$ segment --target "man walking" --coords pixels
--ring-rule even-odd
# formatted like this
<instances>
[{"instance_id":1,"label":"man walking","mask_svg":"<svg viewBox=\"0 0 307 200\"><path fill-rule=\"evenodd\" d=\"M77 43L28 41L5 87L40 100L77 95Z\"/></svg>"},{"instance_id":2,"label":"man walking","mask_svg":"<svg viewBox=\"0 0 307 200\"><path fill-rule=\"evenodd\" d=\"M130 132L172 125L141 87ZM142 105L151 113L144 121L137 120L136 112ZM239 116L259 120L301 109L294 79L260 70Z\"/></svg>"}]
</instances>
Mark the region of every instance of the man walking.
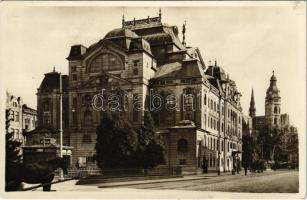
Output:
<instances>
[{"instance_id":1,"label":"man walking","mask_svg":"<svg viewBox=\"0 0 307 200\"><path fill-rule=\"evenodd\" d=\"M205 156L203 158L202 169L203 167L203 173L208 173L208 162Z\"/></svg>"}]
</instances>

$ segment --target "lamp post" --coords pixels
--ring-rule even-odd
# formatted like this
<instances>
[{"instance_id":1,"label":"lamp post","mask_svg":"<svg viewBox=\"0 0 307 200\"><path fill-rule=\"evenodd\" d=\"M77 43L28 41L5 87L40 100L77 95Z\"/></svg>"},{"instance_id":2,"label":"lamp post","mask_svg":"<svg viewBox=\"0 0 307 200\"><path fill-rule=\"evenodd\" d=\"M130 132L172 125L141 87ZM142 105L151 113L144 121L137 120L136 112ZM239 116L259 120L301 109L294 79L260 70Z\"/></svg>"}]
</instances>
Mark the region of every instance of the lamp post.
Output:
<instances>
[{"instance_id":1,"label":"lamp post","mask_svg":"<svg viewBox=\"0 0 307 200\"><path fill-rule=\"evenodd\" d=\"M62 114L63 110L62 99L62 77L61 73L59 73L60 79L60 158L63 158L63 123ZM62 169L59 169L59 178L60 180L64 180L64 177Z\"/></svg>"},{"instance_id":2,"label":"lamp post","mask_svg":"<svg viewBox=\"0 0 307 200\"><path fill-rule=\"evenodd\" d=\"M220 155L221 153L219 148L218 151L218 164L217 175L220 175ZM219 140L219 142L220 142L220 141ZM220 145L219 144L219 146L220 146Z\"/></svg>"}]
</instances>

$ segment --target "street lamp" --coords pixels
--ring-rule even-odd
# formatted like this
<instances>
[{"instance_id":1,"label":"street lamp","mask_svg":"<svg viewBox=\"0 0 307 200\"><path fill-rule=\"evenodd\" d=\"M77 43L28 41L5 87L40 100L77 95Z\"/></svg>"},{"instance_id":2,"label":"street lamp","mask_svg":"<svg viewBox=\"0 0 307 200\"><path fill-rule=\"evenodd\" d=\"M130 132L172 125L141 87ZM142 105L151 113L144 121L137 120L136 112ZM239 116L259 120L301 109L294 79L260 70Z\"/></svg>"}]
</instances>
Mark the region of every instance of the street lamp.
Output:
<instances>
[{"instance_id":1,"label":"street lamp","mask_svg":"<svg viewBox=\"0 0 307 200\"><path fill-rule=\"evenodd\" d=\"M220 175L220 155L221 153L219 148L218 151L218 164L217 175Z\"/></svg>"},{"instance_id":2,"label":"street lamp","mask_svg":"<svg viewBox=\"0 0 307 200\"><path fill-rule=\"evenodd\" d=\"M60 158L63 158L63 122L62 115L63 111L62 98L62 77L61 73L59 73L60 79ZM59 178L60 180L64 180L63 170L61 169L59 169Z\"/></svg>"}]
</instances>

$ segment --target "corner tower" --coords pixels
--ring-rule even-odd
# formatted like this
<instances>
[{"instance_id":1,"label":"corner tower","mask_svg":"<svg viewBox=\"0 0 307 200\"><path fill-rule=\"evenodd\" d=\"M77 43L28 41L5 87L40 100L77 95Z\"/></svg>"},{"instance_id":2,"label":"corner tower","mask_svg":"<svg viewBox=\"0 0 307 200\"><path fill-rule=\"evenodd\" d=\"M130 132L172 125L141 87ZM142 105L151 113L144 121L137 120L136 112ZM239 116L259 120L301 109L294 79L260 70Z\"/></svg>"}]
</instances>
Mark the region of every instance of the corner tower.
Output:
<instances>
[{"instance_id":1,"label":"corner tower","mask_svg":"<svg viewBox=\"0 0 307 200\"><path fill-rule=\"evenodd\" d=\"M273 70L273 74L271 77L270 81L270 85L268 89L267 89L265 101L265 112L266 122L267 122L269 126L280 126L281 121L280 120L280 112L281 98L279 94L280 91L278 89L276 84L277 80Z\"/></svg>"}]
</instances>

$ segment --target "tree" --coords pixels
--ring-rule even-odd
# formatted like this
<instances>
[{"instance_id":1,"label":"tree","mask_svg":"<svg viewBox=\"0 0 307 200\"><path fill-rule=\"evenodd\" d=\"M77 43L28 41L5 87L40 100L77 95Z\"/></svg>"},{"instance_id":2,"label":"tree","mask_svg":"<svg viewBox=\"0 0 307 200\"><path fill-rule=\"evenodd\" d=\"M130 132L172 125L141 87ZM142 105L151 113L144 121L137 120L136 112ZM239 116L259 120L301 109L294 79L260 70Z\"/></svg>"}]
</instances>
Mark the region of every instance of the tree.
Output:
<instances>
[{"instance_id":1,"label":"tree","mask_svg":"<svg viewBox=\"0 0 307 200\"><path fill-rule=\"evenodd\" d=\"M250 135L246 134L245 133L242 137L242 152L243 150L242 157L242 162L244 169L246 166L246 168L250 167L251 162L252 158L252 137Z\"/></svg>"},{"instance_id":2,"label":"tree","mask_svg":"<svg viewBox=\"0 0 307 200\"><path fill-rule=\"evenodd\" d=\"M164 163L165 161L164 152L165 150L163 142L161 135L155 132L154 131L154 122L152 118L150 113L147 111L145 111L144 116L144 123L138 132L138 139L139 143L138 148L136 152L136 159L139 164L139 167L146 169L151 169L159 164Z\"/></svg>"},{"instance_id":3,"label":"tree","mask_svg":"<svg viewBox=\"0 0 307 200\"><path fill-rule=\"evenodd\" d=\"M137 135L135 131L131 125L125 117L116 112L111 113L107 112L104 116L96 130L97 136L97 140L95 148L96 150L95 158L97 161L99 167L103 169L126 168L133 167L133 156L137 146Z\"/></svg>"},{"instance_id":4,"label":"tree","mask_svg":"<svg viewBox=\"0 0 307 200\"><path fill-rule=\"evenodd\" d=\"M284 162L288 162L289 156L295 154L296 154L297 150L298 142L295 136L295 134L291 134L291 132L288 127L272 127L265 125L267 126L264 126L258 131L259 133L256 144L258 147L259 156L264 159L268 161L274 161L274 163L278 165L278 163Z\"/></svg>"},{"instance_id":5,"label":"tree","mask_svg":"<svg viewBox=\"0 0 307 200\"><path fill-rule=\"evenodd\" d=\"M161 136L153 131L153 121L149 113L145 112L144 125L137 129L133 128L132 126L125 116L115 112L111 113L106 113L97 129L97 140L95 148L96 150L95 158L100 168L105 170L117 168L117 169L128 168L141 168L150 169L164 162L164 148Z\"/></svg>"}]
</instances>

